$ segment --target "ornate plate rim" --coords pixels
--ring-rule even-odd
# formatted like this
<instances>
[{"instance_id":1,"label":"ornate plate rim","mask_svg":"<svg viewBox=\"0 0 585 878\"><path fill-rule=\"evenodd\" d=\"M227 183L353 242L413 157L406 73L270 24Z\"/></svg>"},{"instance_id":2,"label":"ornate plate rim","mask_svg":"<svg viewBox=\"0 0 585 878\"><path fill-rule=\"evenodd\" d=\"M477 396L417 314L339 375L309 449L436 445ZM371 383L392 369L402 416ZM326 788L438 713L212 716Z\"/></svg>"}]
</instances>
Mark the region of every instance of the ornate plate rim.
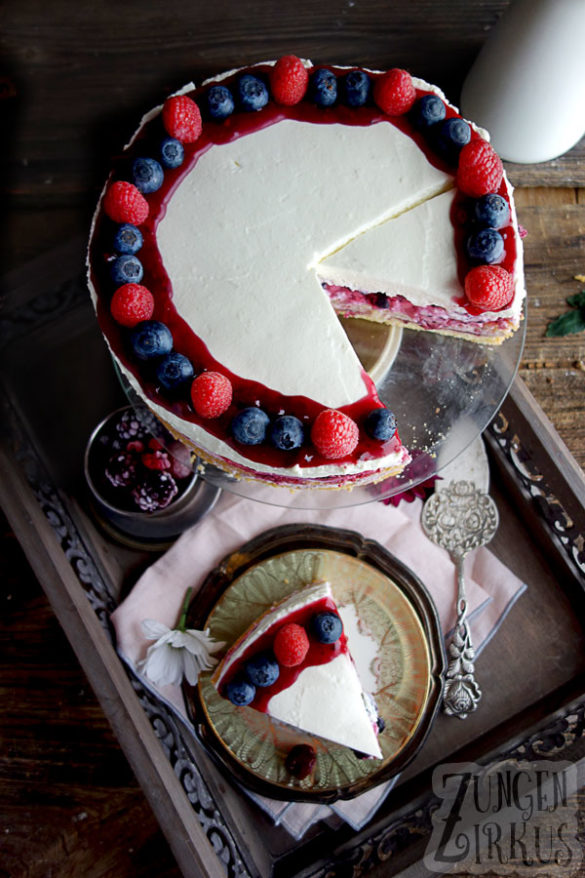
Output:
<instances>
[{"instance_id":1,"label":"ornate plate rim","mask_svg":"<svg viewBox=\"0 0 585 878\"><path fill-rule=\"evenodd\" d=\"M367 539L357 532L320 525L293 524L273 528L264 532L225 557L207 576L189 610L188 626L203 628L212 609L233 581L261 561L290 551L303 549L335 551L353 556L393 579L399 589L403 591L413 607L426 637L429 656L429 688L426 705L412 734L397 755L380 770L350 783L326 791L283 787L259 777L235 759L227 748L216 746L216 733L209 728L199 686L182 685L188 714L199 740L208 754L224 773L244 787L258 794L283 800L330 804L339 799L350 799L395 776L412 760L426 739L440 705L446 660L440 624L435 606L425 586L409 568L376 541Z\"/></svg>"}]
</instances>

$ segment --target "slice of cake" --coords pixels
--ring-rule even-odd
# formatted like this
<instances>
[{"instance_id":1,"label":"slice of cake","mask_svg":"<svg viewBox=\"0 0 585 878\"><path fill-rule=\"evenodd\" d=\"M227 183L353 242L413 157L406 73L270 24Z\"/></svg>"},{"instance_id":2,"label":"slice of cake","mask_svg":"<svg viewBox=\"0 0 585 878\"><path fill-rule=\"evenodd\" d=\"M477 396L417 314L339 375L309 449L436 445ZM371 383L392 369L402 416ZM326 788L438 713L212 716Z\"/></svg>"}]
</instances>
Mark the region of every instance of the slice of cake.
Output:
<instances>
[{"instance_id":1,"label":"slice of cake","mask_svg":"<svg viewBox=\"0 0 585 878\"><path fill-rule=\"evenodd\" d=\"M378 741L377 714L373 700L362 688L329 583L318 583L293 594L263 614L238 640L227 653L211 679L220 694L239 706L248 706L308 734L321 737L371 757L383 758Z\"/></svg>"},{"instance_id":2,"label":"slice of cake","mask_svg":"<svg viewBox=\"0 0 585 878\"><path fill-rule=\"evenodd\" d=\"M437 88L399 69L382 72L356 68L320 67L290 57L229 72L196 87L188 86L147 115L113 169L94 218L88 255L89 284L101 329L123 374L136 392L176 436L193 448L201 459L237 476L277 485L343 487L373 483L400 473L410 460L392 415L392 400L382 403L335 313L461 336L485 343L499 343L519 327L524 294L522 252L511 189L485 132L465 121Z\"/></svg>"}]
</instances>

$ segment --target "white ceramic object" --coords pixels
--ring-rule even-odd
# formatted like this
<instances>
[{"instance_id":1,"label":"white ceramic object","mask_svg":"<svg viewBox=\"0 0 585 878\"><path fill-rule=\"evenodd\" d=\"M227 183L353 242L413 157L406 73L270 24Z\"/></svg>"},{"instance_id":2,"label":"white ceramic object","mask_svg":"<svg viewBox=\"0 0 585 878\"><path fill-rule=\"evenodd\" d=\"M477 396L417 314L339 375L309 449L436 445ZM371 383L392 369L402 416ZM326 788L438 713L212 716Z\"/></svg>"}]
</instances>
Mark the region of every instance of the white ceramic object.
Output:
<instances>
[{"instance_id":1,"label":"white ceramic object","mask_svg":"<svg viewBox=\"0 0 585 878\"><path fill-rule=\"evenodd\" d=\"M585 133L585 69L583 62L585 43L585 0L515 0L493 29L465 81L460 100L462 114L489 130L495 150L506 160L521 163L536 163L550 160L563 154L575 145Z\"/></svg>"}]
</instances>

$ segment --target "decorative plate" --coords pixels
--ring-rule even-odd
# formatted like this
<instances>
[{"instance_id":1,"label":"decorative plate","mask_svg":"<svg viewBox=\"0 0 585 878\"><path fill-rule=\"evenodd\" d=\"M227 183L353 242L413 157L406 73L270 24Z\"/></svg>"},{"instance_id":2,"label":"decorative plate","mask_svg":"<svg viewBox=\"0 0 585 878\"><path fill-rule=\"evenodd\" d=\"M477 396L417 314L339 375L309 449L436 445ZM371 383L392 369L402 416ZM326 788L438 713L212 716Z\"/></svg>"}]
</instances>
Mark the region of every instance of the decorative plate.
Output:
<instances>
[{"instance_id":1,"label":"decorative plate","mask_svg":"<svg viewBox=\"0 0 585 878\"><path fill-rule=\"evenodd\" d=\"M364 688L373 695L385 727L379 738L383 760L361 758L350 749L298 731L248 707L236 707L217 693L208 674L201 674L197 688L185 686L186 701L199 736L213 757L245 786L273 798L327 802L354 796L396 775L415 754L429 730L439 702L444 659L440 629L430 597L417 577L381 546L352 532L315 526L286 526L269 531L224 560L208 577L192 609L188 626L209 628L213 637L230 645L253 621L273 604L313 581L329 581L344 621L349 643ZM310 743L317 755L315 770L303 781L291 776L285 765L286 755L295 744ZM209 612L204 608L212 598L216 600Z\"/></svg>"}]
</instances>

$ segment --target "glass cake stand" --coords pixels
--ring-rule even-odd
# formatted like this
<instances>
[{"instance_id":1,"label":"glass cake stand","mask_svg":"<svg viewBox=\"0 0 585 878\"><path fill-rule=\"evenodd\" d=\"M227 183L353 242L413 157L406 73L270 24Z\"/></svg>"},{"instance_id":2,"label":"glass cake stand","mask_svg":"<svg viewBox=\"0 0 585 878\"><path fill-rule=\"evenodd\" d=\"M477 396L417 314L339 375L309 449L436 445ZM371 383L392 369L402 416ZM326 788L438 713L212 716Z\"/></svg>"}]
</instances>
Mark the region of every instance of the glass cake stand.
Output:
<instances>
[{"instance_id":1,"label":"glass cake stand","mask_svg":"<svg viewBox=\"0 0 585 878\"><path fill-rule=\"evenodd\" d=\"M484 345L430 332L406 330L352 318L342 320L346 332L365 368L375 381L380 398L396 415L401 440L411 453L412 461L401 474L373 485L339 489L309 486L300 488L277 487L250 480L236 478L215 467L206 465L201 475L208 482L224 490L259 502L283 507L305 509L325 509L359 505L388 498L413 488L439 474L442 469L453 462L483 431L494 417L505 398L515 377L522 353L526 331L526 318L514 336L499 345ZM118 368L117 372L132 404L144 406Z\"/></svg>"}]
</instances>

